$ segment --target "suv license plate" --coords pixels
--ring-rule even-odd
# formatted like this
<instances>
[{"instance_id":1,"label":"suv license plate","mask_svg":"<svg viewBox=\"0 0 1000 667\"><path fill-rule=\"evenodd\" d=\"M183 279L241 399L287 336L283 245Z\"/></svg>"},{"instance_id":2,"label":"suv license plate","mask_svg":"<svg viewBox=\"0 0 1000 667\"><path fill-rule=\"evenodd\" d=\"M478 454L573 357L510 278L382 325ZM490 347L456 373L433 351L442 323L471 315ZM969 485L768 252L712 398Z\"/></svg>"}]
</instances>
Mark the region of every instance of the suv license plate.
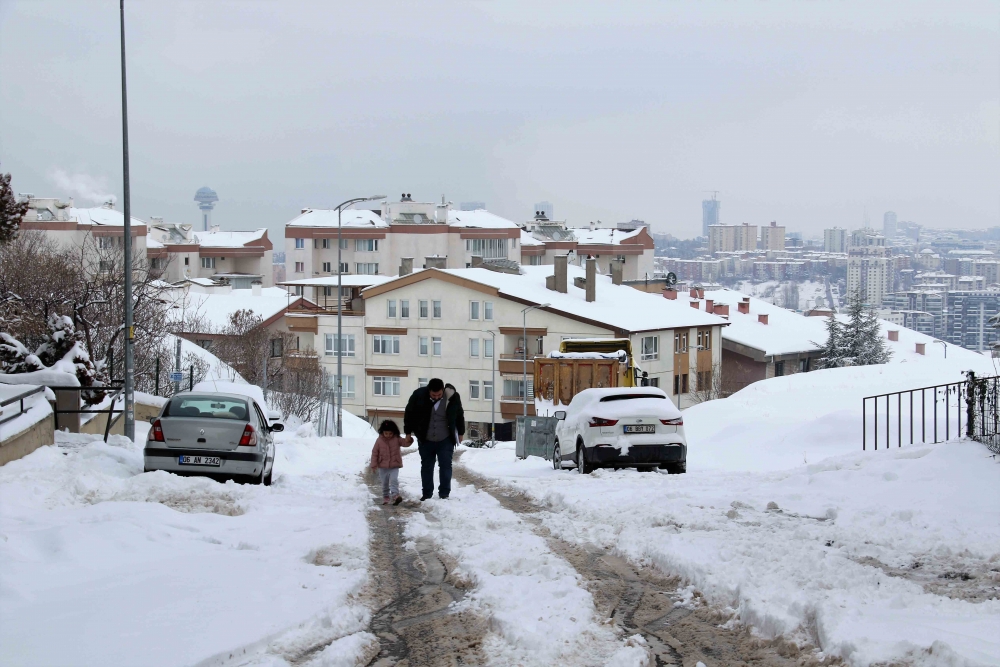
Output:
<instances>
[{"instance_id":1,"label":"suv license plate","mask_svg":"<svg viewBox=\"0 0 1000 667\"><path fill-rule=\"evenodd\" d=\"M221 457L197 456L179 456L179 464L210 466L221 466Z\"/></svg>"},{"instance_id":2,"label":"suv license plate","mask_svg":"<svg viewBox=\"0 0 1000 667\"><path fill-rule=\"evenodd\" d=\"M624 433L628 434L633 433L655 433L655 425L649 424L651 425L624 425Z\"/></svg>"}]
</instances>

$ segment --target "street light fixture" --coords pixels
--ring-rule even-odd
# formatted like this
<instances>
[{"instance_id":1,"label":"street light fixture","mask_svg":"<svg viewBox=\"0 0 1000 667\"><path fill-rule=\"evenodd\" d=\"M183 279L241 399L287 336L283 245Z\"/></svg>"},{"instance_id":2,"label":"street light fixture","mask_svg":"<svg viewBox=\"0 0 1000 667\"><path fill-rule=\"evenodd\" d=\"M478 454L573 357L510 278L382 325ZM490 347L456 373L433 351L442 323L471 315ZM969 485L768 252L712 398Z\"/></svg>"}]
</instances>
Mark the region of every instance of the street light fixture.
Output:
<instances>
[{"instance_id":1,"label":"street light fixture","mask_svg":"<svg viewBox=\"0 0 1000 667\"><path fill-rule=\"evenodd\" d=\"M496 357L497 353L495 344L496 332L489 330L480 330L484 333L490 334L492 338L492 363L491 386L491 424L490 430L493 447L496 443L495 436L495 397L497 388L495 383L496 367Z\"/></svg>"},{"instance_id":2,"label":"street light fixture","mask_svg":"<svg viewBox=\"0 0 1000 667\"><path fill-rule=\"evenodd\" d=\"M528 348L526 328L526 315L528 311L550 307L550 302L538 305L530 306L522 310L523 322L523 348L522 352L523 366L522 390L523 396L523 416L527 417L527 360Z\"/></svg>"},{"instance_id":3,"label":"street light fixture","mask_svg":"<svg viewBox=\"0 0 1000 667\"><path fill-rule=\"evenodd\" d=\"M343 202L336 207L338 218L338 275L337 314L337 344L336 349L337 355L336 402L336 437L342 437L342 359L344 351L342 336L342 307L343 303L342 286L342 226L341 215L343 208L359 202L385 199L386 195L375 195L367 197L354 198Z\"/></svg>"},{"instance_id":4,"label":"street light fixture","mask_svg":"<svg viewBox=\"0 0 1000 667\"><path fill-rule=\"evenodd\" d=\"M937 343L941 343L944 348L944 358L947 359L947 343L942 340L936 339L932 342Z\"/></svg>"}]
</instances>

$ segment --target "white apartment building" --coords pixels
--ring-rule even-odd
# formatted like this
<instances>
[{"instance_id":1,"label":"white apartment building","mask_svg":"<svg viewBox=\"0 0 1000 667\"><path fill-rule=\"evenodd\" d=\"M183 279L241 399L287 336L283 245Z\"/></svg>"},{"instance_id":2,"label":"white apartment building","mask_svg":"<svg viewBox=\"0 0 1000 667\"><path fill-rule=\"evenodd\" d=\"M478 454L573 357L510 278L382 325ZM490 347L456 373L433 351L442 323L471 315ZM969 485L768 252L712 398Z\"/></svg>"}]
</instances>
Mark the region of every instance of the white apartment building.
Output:
<instances>
[{"instance_id":1,"label":"white apartment building","mask_svg":"<svg viewBox=\"0 0 1000 667\"><path fill-rule=\"evenodd\" d=\"M864 302L874 307L880 307L883 299L892 291L893 275L893 260L886 255L885 238L870 229L860 229L852 232L850 245L848 249L847 288L849 297L859 291Z\"/></svg>"},{"instance_id":2,"label":"white apartment building","mask_svg":"<svg viewBox=\"0 0 1000 667\"><path fill-rule=\"evenodd\" d=\"M97 250L121 247L124 239L124 215L109 202L102 207L88 208L75 208L72 200L62 201L56 198L42 198L28 197L29 208L22 219L21 229L41 232L64 249L91 248ZM142 220L131 217L132 248L135 258L146 259L147 224Z\"/></svg>"},{"instance_id":3,"label":"white apartment building","mask_svg":"<svg viewBox=\"0 0 1000 667\"><path fill-rule=\"evenodd\" d=\"M741 225L709 225L709 249L711 253L724 252L739 252L756 250L758 243L758 226L745 223ZM783 232L782 234L782 250L783 248Z\"/></svg>"},{"instance_id":4,"label":"white apartment building","mask_svg":"<svg viewBox=\"0 0 1000 667\"><path fill-rule=\"evenodd\" d=\"M769 226L765 226L760 229L760 248L769 251L785 251L785 226L777 226L776 222L772 221Z\"/></svg>"},{"instance_id":5,"label":"white apartment building","mask_svg":"<svg viewBox=\"0 0 1000 667\"><path fill-rule=\"evenodd\" d=\"M489 423L494 398L497 422L508 422L522 413L523 396L527 390L529 414L534 414L532 378L534 357L557 349L562 339L588 337L629 337L639 366L648 373L649 380L687 407L700 382L709 383L721 363L721 329L728 321L674 300L614 283L611 277L597 274L596 259L587 269L571 266L564 255L554 266L523 266L517 274L481 268L420 270L386 280L375 277L370 286L352 285L351 308L343 310L342 335L338 345L336 308L320 302L323 312L302 314L303 323L296 331L311 329L325 368L334 376L338 354L342 354L344 408L367 419L400 418L410 393L433 377L440 377L460 390L469 422ZM528 385L522 381L527 360ZM524 314L525 307L544 306Z\"/></svg>"},{"instance_id":6,"label":"white apartment building","mask_svg":"<svg viewBox=\"0 0 1000 667\"><path fill-rule=\"evenodd\" d=\"M165 223L159 218L151 218L147 243L151 268L163 271L162 279L170 283L199 278L208 278L217 282L227 281L234 289L250 289L254 282L260 282L265 288L273 285L272 257L273 245L268 238L266 228L249 231L222 231L215 225L208 231L194 231L191 224Z\"/></svg>"},{"instance_id":7,"label":"white apartment building","mask_svg":"<svg viewBox=\"0 0 1000 667\"><path fill-rule=\"evenodd\" d=\"M582 264L588 257L597 259L600 272L610 271L610 262L621 261L625 279L640 279L653 274L653 240L645 226L625 230L616 228L568 228L564 221L550 221L542 215L522 226L482 209L470 211L454 210L447 201L440 204L413 201L407 194L397 202L383 202L377 210L346 210L341 213L340 269L343 274L396 276L404 259L412 260L412 268L469 268L474 257L511 267L517 264L552 264L556 255L569 255L570 264ZM336 274L338 268L337 211L309 208L285 225L286 275L287 281L301 281Z\"/></svg>"},{"instance_id":8,"label":"white apartment building","mask_svg":"<svg viewBox=\"0 0 1000 667\"><path fill-rule=\"evenodd\" d=\"M848 241L847 230L842 228L834 227L833 229L824 229L824 251L830 253L847 253Z\"/></svg>"}]
</instances>

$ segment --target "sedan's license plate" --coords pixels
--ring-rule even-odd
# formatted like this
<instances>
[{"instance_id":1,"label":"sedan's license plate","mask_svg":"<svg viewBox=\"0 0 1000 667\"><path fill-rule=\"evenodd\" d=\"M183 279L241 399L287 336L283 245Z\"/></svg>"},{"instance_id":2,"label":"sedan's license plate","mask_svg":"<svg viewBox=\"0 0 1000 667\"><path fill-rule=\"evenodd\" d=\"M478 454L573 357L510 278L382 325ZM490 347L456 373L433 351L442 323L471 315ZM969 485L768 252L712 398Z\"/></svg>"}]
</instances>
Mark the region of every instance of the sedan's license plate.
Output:
<instances>
[{"instance_id":1,"label":"sedan's license plate","mask_svg":"<svg viewBox=\"0 0 1000 667\"><path fill-rule=\"evenodd\" d=\"M655 425L649 424L651 425L624 425L624 433L628 434L631 433L655 433Z\"/></svg>"},{"instance_id":2,"label":"sedan's license plate","mask_svg":"<svg viewBox=\"0 0 1000 667\"><path fill-rule=\"evenodd\" d=\"M179 456L179 464L210 466L221 466L221 457L199 456Z\"/></svg>"}]
</instances>

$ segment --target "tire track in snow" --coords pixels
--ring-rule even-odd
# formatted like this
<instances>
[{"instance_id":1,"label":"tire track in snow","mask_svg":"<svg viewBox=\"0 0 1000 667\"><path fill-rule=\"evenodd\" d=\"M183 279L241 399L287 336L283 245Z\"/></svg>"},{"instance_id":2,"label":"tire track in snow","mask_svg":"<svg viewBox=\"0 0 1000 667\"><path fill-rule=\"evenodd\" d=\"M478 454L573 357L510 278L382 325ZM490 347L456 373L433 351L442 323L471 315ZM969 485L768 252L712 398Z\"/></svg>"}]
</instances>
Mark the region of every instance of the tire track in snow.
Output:
<instances>
[{"instance_id":1,"label":"tire track in snow","mask_svg":"<svg viewBox=\"0 0 1000 667\"><path fill-rule=\"evenodd\" d=\"M638 632L645 638L657 666L675 665L687 667L702 663L710 667L717 665L754 665L780 667L841 664L839 660L827 658L821 663L808 648L803 649L783 639L765 640L753 637L747 628L731 627L731 614L709 607L696 595L693 602L675 606L675 597L670 594L682 585L680 577L664 575L649 568L637 568L607 550L595 545L576 545L554 537L537 515L545 510L519 491L478 475L457 463L454 469L456 481L476 486L496 498L503 507L520 515L548 544L552 551L566 559L587 582L599 613L612 620L628 633Z\"/></svg>"}]
</instances>

